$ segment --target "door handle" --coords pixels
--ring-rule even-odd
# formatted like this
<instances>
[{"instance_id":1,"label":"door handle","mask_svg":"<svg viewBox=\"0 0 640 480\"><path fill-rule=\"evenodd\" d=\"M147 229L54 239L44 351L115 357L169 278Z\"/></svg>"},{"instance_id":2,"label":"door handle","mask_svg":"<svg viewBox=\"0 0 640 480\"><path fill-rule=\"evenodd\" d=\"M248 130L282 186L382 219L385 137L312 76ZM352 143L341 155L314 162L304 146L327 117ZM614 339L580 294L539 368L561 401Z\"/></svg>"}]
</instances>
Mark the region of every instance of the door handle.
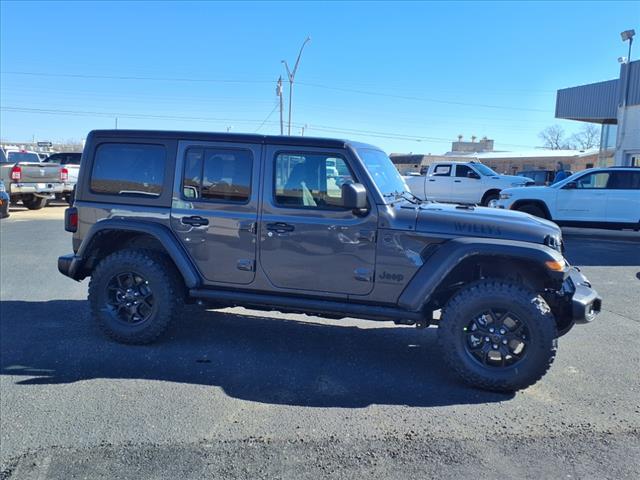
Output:
<instances>
[{"instance_id":1,"label":"door handle","mask_svg":"<svg viewBox=\"0 0 640 480\"><path fill-rule=\"evenodd\" d=\"M461 183L461 180L454 180L454 183Z\"/></svg>"},{"instance_id":2,"label":"door handle","mask_svg":"<svg viewBox=\"0 0 640 480\"><path fill-rule=\"evenodd\" d=\"M181 222L184 224L194 226L204 226L209 224L209 220L206 218L198 216L191 216L187 217L182 217Z\"/></svg>"},{"instance_id":3,"label":"door handle","mask_svg":"<svg viewBox=\"0 0 640 480\"><path fill-rule=\"evenodd\" d=\"M267 224L266 228L270 231L274 231L277 233L281 233L294 231L295 227L293 225L282 222L278 222L274 223L271 223Z\"/></svg>"},{"instance_id":4,"label":"door handle","mask_svg":"<svg viewBox=\"0 0 640 480\"><path fill-rule=\"evenodd\" d=\"M436 180L434 179L428 179L428 181L433 182Z\"/></svg>"}]
</instances>

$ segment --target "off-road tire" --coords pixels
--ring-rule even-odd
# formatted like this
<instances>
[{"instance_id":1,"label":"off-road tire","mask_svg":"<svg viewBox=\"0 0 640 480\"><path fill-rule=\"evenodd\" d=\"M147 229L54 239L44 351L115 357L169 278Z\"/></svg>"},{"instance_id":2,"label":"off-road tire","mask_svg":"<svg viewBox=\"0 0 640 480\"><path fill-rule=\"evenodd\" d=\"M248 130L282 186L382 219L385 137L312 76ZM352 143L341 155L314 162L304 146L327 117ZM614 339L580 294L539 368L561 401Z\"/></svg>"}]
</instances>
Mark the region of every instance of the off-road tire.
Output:
<instances>
[{"instance_id":1,"label":"off-road tire","mask_svg":"<svg viewBox=\"0 0 640 480\"><path fill-rule=\"evenodd\" d=\"M473 283L463 288L454 295L443 309L438 330L438 343L446 363L463 381L472 386L491 391L510 392L526 388L534 384L547 372L555 357L557 346L557 329L555 320L545 300L536 293L519 284L499 279L485 279ZM482 365L467 350L464 329L478 312L488 308L504 308L514 313L526 326L529 332L529 343L526 355L513 365L501 367Z\"/></svg>"},{"instance_id":2,"label":"off-road tire","mask_svg":"<svg viewBox=\"0 0 640 480\"><path fill-rule=\"evenodd\" d=\"M523 212L540 218L547 219L547 215L542 208L534 204L526 204L517 208L517 211Z\"/></svg>"},{"instance_id":3,"label":"off-road tire","mask_svg":"<svg viewBox=\"0 0 640 480\"><path fill-rule=\"evenodd\" d=\"M37 210L41 209L45 207L47 203L47 199L43 197L38 197L34 195L30 195L22 197L22 202L25 207L30 210Z\"/></svg>"},{"instance_id":4,"label":"off-road tire","mask_svg":"<svg viewBox=\"0 0 640 480\"><path fill-rule=\"evenodd\" d=\"M184 285L178 271L166 256L159 252L143 249L126 249L114 253L102 259L93 271L89 287L88 298L92 317L104 334L114 340L125 344L148 344L159 338L169 327L172 321L180 315L184 302ZM129 271L136 272L147 280L153 293L154 303L154 311L149 319L140 325L128 325L114 318L108 311L107 298L107 285L117 273Z\"/></svg>"}]
</instances>

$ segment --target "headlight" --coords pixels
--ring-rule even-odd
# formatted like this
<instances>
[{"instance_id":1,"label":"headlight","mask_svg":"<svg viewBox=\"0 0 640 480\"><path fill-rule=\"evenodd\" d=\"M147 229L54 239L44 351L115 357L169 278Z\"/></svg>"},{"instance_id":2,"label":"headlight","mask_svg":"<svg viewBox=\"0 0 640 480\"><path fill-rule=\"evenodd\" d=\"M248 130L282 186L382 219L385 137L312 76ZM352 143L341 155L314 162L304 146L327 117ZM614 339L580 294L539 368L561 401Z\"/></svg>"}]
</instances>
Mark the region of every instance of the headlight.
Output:
<instances>
[{"instance_id":1,"label":"headlight","mask_svg":"<svg viewBox=\"0 0 640 480\"><path fill-rule=\"evenodd\" d=\"M512 194L510 193L500 193L499 199L504 200L511 198Z\"/></svg>"}]
</instances>

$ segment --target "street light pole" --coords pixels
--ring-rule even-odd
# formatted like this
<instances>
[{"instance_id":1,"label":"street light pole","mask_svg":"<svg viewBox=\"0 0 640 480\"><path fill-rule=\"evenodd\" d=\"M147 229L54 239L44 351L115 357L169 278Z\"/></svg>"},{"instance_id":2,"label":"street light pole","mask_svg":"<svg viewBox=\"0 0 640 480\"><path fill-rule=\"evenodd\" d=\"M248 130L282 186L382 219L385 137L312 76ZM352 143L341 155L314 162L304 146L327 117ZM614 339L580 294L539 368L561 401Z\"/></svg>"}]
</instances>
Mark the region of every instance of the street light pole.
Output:
<instances>
[{"instance_id":1,"label":"street light pole","mask_svg":"<svg viewBox=\"0 0 640 480\"><path fill-rule=\"evenodd\" d=\"M279 96L280 129L280 135L282 136L284 132L283 129L283 108L282 81L282 77L280 76L277 83L277 87L276 91L278 98Z\"/></svg>"},{"instance_id":2,"label":"street light pole","mask_svg":"<svg viewBox=\"0 0 640 480\"><path fill-rule=\"evenodd\" d=\"M297 71L302 53L305 46L311 39L308 36L303 43L300 49L296 62L295 62L293 70L290 69L286 60L282 60L282 62L285 66L287 73L289 81L289 91L288 126L288 135L291 135L292 104L293 82L294 84L295 75Z\"/></svg>"}]
</instances>

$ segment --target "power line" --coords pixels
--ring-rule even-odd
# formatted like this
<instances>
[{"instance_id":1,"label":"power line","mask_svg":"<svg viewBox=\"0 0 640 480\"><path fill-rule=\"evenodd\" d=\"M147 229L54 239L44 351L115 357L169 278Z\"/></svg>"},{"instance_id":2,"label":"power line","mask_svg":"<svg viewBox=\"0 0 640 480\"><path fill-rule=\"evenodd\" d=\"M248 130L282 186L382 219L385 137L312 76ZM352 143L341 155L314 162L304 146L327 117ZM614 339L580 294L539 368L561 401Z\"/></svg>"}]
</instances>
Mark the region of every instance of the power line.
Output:
<instances>
[{"instance_id":1,"label":"power line","mask_svg":"<svg viewBox=\"0 0 640 480\"><path fill-rule=\"evenodd\" d=\"M260 120L252 119L219 118L211 117L197 117L147 114L69 110L28 108L24 107L2 106L0 110L6 111L41 114L80 116L88 116L112 118L116 117L142 119L151 119L185 121L204 122L229 122L253 124L260 123ZM345 128L339 128L331 126L313 124L307 127L315 130L333 133L341 133L350 135L418 142L449 143L453 140L449 138L434 137L368 130L364 130ZM277 105L263 121L259 128L268 123L273 124L278 123L267 119L276 111ZM534 146L503 143L501 145L523 148L535 148ZM292 125L302 128L303 124L294 124Z\"/></svg>"},{"instance_id":2,"label":"power line","mask_svg":"<svg viewBox=\"0 0 640 480\"><path fill-rule=\"evenodd\" d=\"M526 111L546 113L553 113L551 110L488 104L452 101L432 98L392 94L349 88L337 87L314 83L304 82L298 82L298 84L321 89L381 97L441 104L450 105L497 109L516 111ZM243 80L188 78L158 77L144 76L119 76L103 75L81 74L59 74L40 72L5 71L1 73L7 74L36 76L78 78L93 79L128 80L159 81L191 82L214 83L248 83L252 84L259 83L272 83L272 81L264 80Z\"/></svg>"},{"instance_id":3,"label":"power line","mask_svg":"<svg viewBox=\"0 0 640 480\"><path fill-rule=\"evenodd\" d=\"M256 134L265 124L273 114L279 106L279 102L278 102L267 116L260 125L255 131Z\"/></svg>"}]
</instances>

